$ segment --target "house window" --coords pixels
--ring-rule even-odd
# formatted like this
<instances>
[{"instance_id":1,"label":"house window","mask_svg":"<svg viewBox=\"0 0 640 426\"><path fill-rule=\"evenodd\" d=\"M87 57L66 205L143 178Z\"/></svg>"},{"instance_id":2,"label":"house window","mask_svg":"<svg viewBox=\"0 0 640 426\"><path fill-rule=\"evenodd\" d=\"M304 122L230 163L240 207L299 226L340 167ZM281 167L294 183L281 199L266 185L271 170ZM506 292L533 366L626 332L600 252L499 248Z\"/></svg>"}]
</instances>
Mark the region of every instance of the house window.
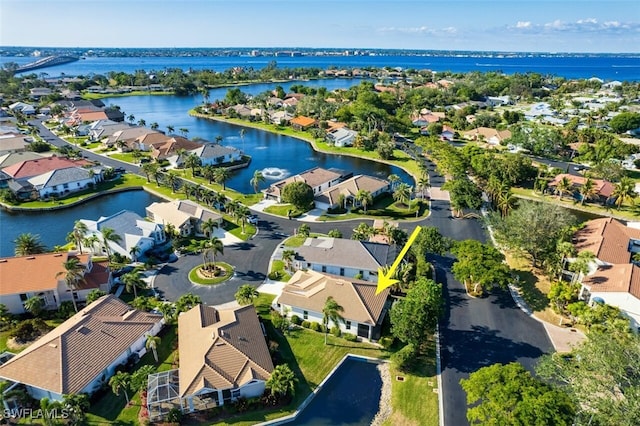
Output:
<instances>
[{"instance_id":1,"label":"house window","mask_svg":"<svg viewBox=\"0 0 640 426\"><path fill-rule=\"evenodd\" d=\"M344 268L340 268L340 274L338 275L343 276L345 275L345 270Z\"/></svg>"},{"instance_id":2,"label":"house window","mask_svg":"<svg viewBox=\"0 0 640 426\"><path fill-rule=\"evenodd\" d=\"M311 267L311 263L308 263L306 264L308 269L309 268Z\"/></svg>"},{"instance_id":3,"label":"house window","mask_svg":"<svg viewBox=\"0 0 640 426\"><path fill-rule=\"evenodd\" d=\"M362 277L364 277L364 271L362 270L359 271L359 276Z\"/></svg>"},{"instance_id":4,"label":"house window","mask_svg":"<svg viewBox=\"0 0 640 426\"><path fill-rule=\"evenodd\" d=\"M63 186L64 189L68 189L69 187L68 183L64 183Z\"/></svg>"},{"instance_id":5,"label":"house window","mask_svg":"<svg viewBox=\"0 0 640 426\"><path fill-rule=\"evenodd\" d=\"M303 311L303 319L306 320L308 319L308 311L304 310L306 311Z\"/></svg>"},{"instance_id":6,"label":"house window","mask_svg":"<svg viewBox=\"0 0 640 426\"><path fill-rule=\"evenodd\" d=\"M327 271L327 269L325 265L323 265L321 269L323 273L326 273Z\"/></svg>"},{"instance_id":7,"label":"house window","mask_svg":"<svg viewBox=\"0 0 640 426\"><path fill-rule=\"evenodd\" d=\"M28 298L27 294L20 294L20 299L22 302L26 302L24 301L28 300Z\"/></svg>"},{"instance_id":8,"label":"house window","mask_svg":"<svg viewBox=\"0 0 640 426\"><path fill-rule=\"evenodd\" d=\"M345 326L346 330L350 330L351 328L351 321L346 320L348 321L345 322Z\"/></svg>"}]
</instances>

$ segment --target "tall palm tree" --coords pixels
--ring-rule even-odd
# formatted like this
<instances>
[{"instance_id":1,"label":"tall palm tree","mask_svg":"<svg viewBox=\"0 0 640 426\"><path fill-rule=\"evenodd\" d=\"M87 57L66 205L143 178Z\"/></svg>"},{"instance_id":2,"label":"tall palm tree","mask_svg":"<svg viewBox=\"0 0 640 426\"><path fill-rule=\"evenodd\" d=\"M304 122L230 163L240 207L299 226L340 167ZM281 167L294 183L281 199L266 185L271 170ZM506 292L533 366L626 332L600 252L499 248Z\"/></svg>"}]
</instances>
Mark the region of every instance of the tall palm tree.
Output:
<instances>
[{"instance_id":1,"label":"tall palm tree","mask_svg":"<svg viewBox=\"0 0 640 426\"><path fill-rule=\"evenodd\" d=\"M428 177L429 176L422 176L423 177L420 177L418 182L418 186L420 189L423 200L426 196L426 192L430 187L430 181Z\"/></svg>"},{"instance_id":2,"label":"tall palm tree","mask_svg":"<svg viewBox=\"0 0 640 426\"><path fill-rule=\"evenodd\" d=\"M22 233L14 240L15 246L15 256L24 256L43 253L46 251L46 247L40 240L40 236L37 234L26 233Z\"/></svg>"},{"instance_id":3,"label":"tall palm tree","mask_svg":"<svg viewBox=\"0 0 640 426\"><path fill-rule=\"evenodd\" d=\"M242 230L242 234L246 233L245 232L245 227L248 217L250 213L249 209L245 206L243 205L239 205L239 206L235 211L235 215L237 222L241 223Z\"/></svg>"},{"instance_id":4,"label":"tall palm tree","mask_svg":"<svg viewBox=\"0 0 640 426\"><path fill-rule=\"evenodd\" d=\"M393 197L395 201L401 203L406 204L408 209L411 207L409 202L411 195L412 188L406 183L402 183L398 185L393 193Z\"/></svg>"},{"instance_id":5,"label":"tall palm tree","mask_svg":"<svg viewBox=\"0 0 640 426\"><path fill-rule=\"evenodd\" d=\"M392 174L388 176L387 180L389 181L391 188L392 191L394 191L397 186L401 181L400 177L399 176L395 174Z\"/></svg>"},{"instance_id":6,"label":"tall palm tree","mask_svg":"<svg viewBox=\"0 0 640 426\"><path fill-rule=\"evenodd\" d=\"M288 271L292 271L291 270L292 263L295 258L296 251L289 249L282 251L282 260L283 260Z\"/></svg>"},{"instance_id":7,"label":"tall palm tree","mask_svg":"<svg viewBox=\"0 0 640 426\"><path fill-rule=\"evenodd\" d=\"M173 125L168 125L166 126L168 135L172 134L174 132L175 128Z\"/></svg>"},{"instance_id":8,"label":"tall palm tree","mask_svg":"<svg viewBox=\"0 0 640 426\"><path fill-rule=\"evenodd\" d=\"M133 271L122 275L121 280L125 287L126 291L130 293L133 291L134 295L134 298L137 297L137 289L139 288L141 289L146 288L147 284L145 282L142 278L140 271Z\"/></svg>"},{"instance_id":9,"label":"tall palm tree","mask_svg":"<svg viewBox=\"0 0 640 426\"><path fill-rule=\"evenodd\" d=\"M217 221L213 220L213 218L209 218L204 222L203 222L201 227L203 232L208 238L212 237L215 230L215 229L219 228L219 225Z\"/></svg>"},{"instance_id":10,"label":"tall palm tree","mask_svg":"<svg viewBox=\"0 0 640 426\"><path fill-rule=\"evenodd\" d=\"M184 161L184 166L190 168L191 168L192 173L192 177L195 177L195 170L202 165L202 162L199 156L194 153L189 153L186 157Z\"/></svg>"},{"instance_id":11,"label":"tall palm tree","mask_svg":"<svg viewBox=\"0 0 640 426\"><path fill-rule=\"evenodd\" d=\"M189 130L188 128L180 128L179 130L182 135L182 136L186 138L188 136Z\"/></svg>"},{"instance_id":12,"label":"tall palm tree","mask_svg":"<svg viewBox=\"0 0 640 426\"><path fill-rule=\"evenodd\" d=\"M155 131L159 128L159 124L156 122L152 122L150 125L150 129Z\"/></svg>"},{"instance_id":13,"label":"tall palm tree","mask_svg":"<svg viewBox=\"0 0 640 426\"><path fill-rule=\"evenodd\" d=\"M571 191L573 185L572 184L571 180L567 177L566 176L562 178L561 179L556 186L556 194L558 194L559 198L562 199L563 195L566 193Z\"/></svg>"},{"instance_id":14,"label":"tall palm tree","mask_svg":"<svg viewBox=\"0 0 640 426\"><path fill-rule=\"evenodd\" d=\"M257 194L259 187L260 183L264 183L266 180L261 170L255 170L252 179L251 178L250 183L253 187L256 194Z\"/></svg>"},{"instance_id":15,"label":"tall palm tree","mask_svg":"<svg viewBox=\"0 0 640 426\"><path fill-rule=\"evenodd\" d=\"M139 246L135 245L130 248L129 253L131 257L132 262L137 262L138 256L141 250Z\"/></svg>"},{"instance_id":16,"label":"tall palm tree","mask_svg":"<svg viewBox=\"0 0 640 426\"><path fill-rule=\"evenodd\" d=\"M175 193L176 184L177 184L179 180L178 176L174 173L170 171L170 172L165 175L166 182L167 184L171 189L172 193Z\"/></svg>"},{"instance_id":17,"label":"tall palm tree","mask_svg":"<svg viewBox=\"0 0 640 426\"><path fill-rule=\"evenodd\" d=\"M82 243L84 239L88 232L87 225L83 222L79 220L76 220L72 231L73 237L78 248L81 254L83 253Z\"/></svg>"},{"instance_id":18,"label":"tall palm tree","mask_svg":"<svg viewBox=\"0 0 640 426\"><path fill-rule=\"evenodd\" d=\"M119 243L122 239L120 235L116 233L114 229L106 227L101 229L101 237L104 249L107 255L108 262L110 262L111 256L111 249L109 244L110 242Z\"/></svg>"},{"instance_id":19,"label":"tall palm tree","mask_svg":"<svg viewBox=\"0 0 640 426\"><path fill-rule=\"evenodd\" d=\"M202 167L201 172L203 177L208 180L208 182L210 185L215 177L216 172L216 168L211 164L207 164Z\"/></svg>"},{"instance_id":20,"label":"tall palm tree","mask_svg":"<svg viewBox=\"0 0 640 426\"><path fill-rule=\"evenodd\" d=\"M353 230L352 239L361 241L365 241L369 239L373 235L374 231L372 227L366 223L362 222Z\"/></svg>"},{"instance_id":21,"label":"tall palm tree","mask_svg":"<svg viewBox=\"0 0 640 426\"><path fill-rule=\"evenodd\" d=\"M332 296L329 296L326 300L324 306L322 310L323 316L323 322L325 334L325 346L327 343L327 339L329 324L330 321L333 322L336 327L339 327L339 321L345 322L343 318L340 313L344 312L344 308L336 302Z\"/></svg>"},{"instance_id":22,"label":"tall palm tree","mask_svg":"<svg viewBox=\"0 0 640 426\"><path fill-rule=\"evenodd\" d=\"M51 400L45 397L40 400L39 407L41 411L42 415L43 422L45 426L53 426L57 424L56 417L57 412L62 409L62 405L59 401Z\"/></svg>"},{"instance_id":23,"label":"tall palm tree","mask_svg":"<svg viewBox=\"0 0 640 426\"><path fill-rule=\"evenodd\" d=\"M218 253L222 255L224 254L224 245L221 239L218 238L214 236L210 238L209 243L208 251L211 255L214 270L215 268L215 262L216 254L219 254Z\"/></svg>"},{"instance_id":24,"label":"tall palm tree","mask_svg":"<svg viewBox=\"0 0 640 426\"><path fill-rule=\"evenodd\" d=\"M150 179L152 176L156 179L156 183L158 183L157 180L157 174L159 170L159 165L156 163L148 162L150 163L144 163L141 167L142 172L145 174L148 183L150 183Z\"/></svg>"},{"instance_id":25,"label":"tall palm tree","mask_svg":"<svg viewBox=\"0 0 640 426\"><path fill-rule=\"evenodd\" d=\"M143 119L139 119L137 123L138 126L142 127L146 126L146 121Z\"/></svg>"},{"instance_id":26,"label":"tall palm tree","mask_svg":"<svg viewBox=\"0 0 640 426\"><path fill-rule=\"evenodd\" d=\"M500 211L502 217L506 217L517 205L517 199L509 189L498 194L497 201L497 206Z\"/></svg>"},{"instance_id":27,"label":"tall palm tree","mask_svg":"<svg viewBox=\"0 0 640 426\"><path fill-rule=\"evenodd\" d=\"M157 347L158 347L162 339L158 336L154 336L150 334L147 334L146 337L145 347L152 350L155 361L157 364L159 361L157 351Z\"/></svg>"},{"instance_id":28,"label":"tall palm tree","mask_svg":"<svg viewBox=\"0 0 640 426\"><path fill-rule=\"evenodd\" d=\"M611 196L613 198L618 210L625 201L628 201L634 204L634 200L637 195L635 191L635 185L634 181L627 177L623 177L620 182L615 184L614 189Z\"/></svg>"},{"instance_id":29,"label":"tall palm tree","mask_svg":"<svg viewBox=\"0 0 640 426\"><path fill-rule=\"evenodd\" d=\"M84 247L90 249L91 252L95 252L95 248L100 242L100 238L95 234L93 234L83 239Z\"/></svg>"},{"instance_id":30,"label":"tall palm tree","mask_svg":"<svg viewBox=\"0 0 640 426\"><path fill-rule=\"evenodd\" d=\"M118 371L115 375L110 378L108 383L111 387L113 393L118 397L121 390L124 392L127 403L128 406L129 402L129 399L127 390L129 389L131 382L131 376L129 373Z\"/></svg>"},{"instance_id":31,"label":"tall palm tree","mask_svg":"<svg viewBox=\"0 0 640 426\"><path fill-rule=\"evenodd\" d=\"M75 293L78 289L79 282L84 282L85 266L81 264L79 259L75 257L71 257L62 264L64 270L57 273L55 277L58 278L64 275L64 280L67 287L71 293L74 309L77 313L78 310L75 298Z\"/></svg>"},{"instance_id":32,"label":"tall palm tree","mask_svg":"<svg viewBox=\"0 0 640 426\"><path fill-rule=\"evenodd\" d=\"M373 201L373 199L370 192L366 190L362 189L357 192L357 193L355 197L356 200L360 202L363 207L365 215L367 210L367 206Z\"/></svg>"},{"instance_id":33,"label":"tall palm tree","mask_svg":"<svg viewBox=\"0 0 640 426\"><path fill-rule=\"evenodd\" d=\"M214 178L215 182L222 185L223 186L223 190L226 190L226 182L230 177L230 173L228 169L229 168L221 167L216 169L215 177Z\"/></svg>"},{"instance_id":34,"label":"tall palm tree","mask_svg":"<svg viewBox=\"0 0 640 426\"><path fill-rule=\"evenodd\" d=\"M579 190L581 197L581 204L584 204L585 200L593 199L597 196L598 190L595 183L593 179L587 178Z\"/></svg>"}]
</instances>

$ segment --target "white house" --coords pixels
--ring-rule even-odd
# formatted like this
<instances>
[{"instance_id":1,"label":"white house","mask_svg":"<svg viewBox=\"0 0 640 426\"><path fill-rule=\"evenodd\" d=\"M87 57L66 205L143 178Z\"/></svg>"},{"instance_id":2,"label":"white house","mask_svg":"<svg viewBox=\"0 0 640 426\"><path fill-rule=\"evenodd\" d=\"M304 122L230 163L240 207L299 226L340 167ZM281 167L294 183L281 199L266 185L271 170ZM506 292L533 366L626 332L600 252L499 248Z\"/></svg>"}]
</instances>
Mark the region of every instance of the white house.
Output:
<instances>
[{"instance_id":1,"label":"white house","mask_svg":"<svg viewBox=\"0 0 640 426\"><path fill-rule=\"evenodd\" d=\"M358 134L356 131L343 127L336 129L332 130L327 133L327 138L334 146L339 147L352 146Z\"/></svg>"},{"instance_id":2,"label":"white house","mask_svg":"<svg viewBox=\"0 0 640 426\"><path fill-rule=\"evenodd\" d=\"M68 168L57 169L28 179L28 182L38 191L40 198L47 198L51 196L64 196L70 193L81 191L89 188L102 179L102 172L101 168L88 169L80 167L66 167Z\"/></svg>"},{"instance_id":3,"label":"white house","mask_svg":"<svg viewBox=\"0 0 640 426\"><path fill-rule=\"evenodd\" d=\"M297 270L311 270L340 276L370 280L376 280L379 268L392 262L393 253L389 245L348 239L324 237L306 238L302 246L295 249L296 253L293 264Z\"/></svg>"},{"instance_id":4,"label":"white house","mask_svg":"<svg viewBox=\"0 0 640 426\"><path fill-rule=\"evenodd\" d=\"M35 115L36 111L36 109L34 106L27 103L21 102L16 102L10 105L9 104L9 109L14 112L19 112L25 115Z\"/></svg>"},{"instance_id":5,"label":"white house","mask_svg":"<svg viewBox=\"0 0 640 426\"><path fill-rule=\"evenodd\" d=\"M132 261L157 245L162 244L166 240L164 232L161 225L153 222L147 221L134 212L126 210L123 210L108 217L101 217L96 221L84 219L80 220L87 226L88 231L88 235L96 235L102 241L101 234L101 230L107 228L113 229L115 233L119 237L119 241L109 241L108 243L112 253L118 253L126 257L132 257ZM102 251L101 247L96 246L91 249L95 251ZM133 247L137 247L136 254L132 256Z\"/></svg>"},{"instance_id":6,"label":"white house","mask_svg":"<svg viewBox=\"0 0 640 426\"><path fill-rule=\"evenodd\" d=\"M202 166L211 165L218 166L240 161L242 160L242 152L234 147L217 145L219 144L206 143L195 149L188 151L188 154L196 155L200 159ZM186 156L184 155L175 155L168 158L171 165L175 167L183 167Z\"/></svg>"},{"instance_id":7,"label":"white house","mask_svg":"<svg viewBox=\"0 0 640 426\"><path fill-rule=\"evenodd\" d=\"M164 323L163 316L136 310L113 295L106 295L89 305L47 334L39 339L29 347L0 366L0 378L9 382L11 387L22 384L33 399L39 400L46 397L51 400L62 401L63 395L83 393L91 394L102 386L115 372L117 366L127 362L128 358L134 354L143 355L146 351L145 346L147 335L157 335ZM5 400L5 408L11 406L11 401Z\"/></svg>"},{"instance_id":8,"label":"white house","mask_svg":"<svg viewBox=\"0 0 640 426\"><path fill-rule=\"evenodd\" d=\"M221 406L242 397L249 398L261 396L265 389L265 384L274 368L273 364L262 328L253 305L247 305L242 307L216 308L210 306L198 305L178 317L180 367L179 372L179 395L183 412L192 412L211 407Z\"/></svg>"},{"instance_id":9,"label":"white house","mask_svg":"<svg viewBox=\"0 0 640 426\"><path fill-rule=\"evenodd\" d=\"M375 340L380 338L382 323L388 307L387 301L389 290L386 289L376 296L377 284L351 278L347 279L313 271L297 271L286 284L281 293L273 302L274 307L284 315L292 316L296 315L304 321L323 323L323 316L322 311L328 297L332 297L344 310L341 314L345 321L338 324L342 332L352 334L364 339ZM330 327L336 325L331 322Z\"/></svg>"}]
</instances>

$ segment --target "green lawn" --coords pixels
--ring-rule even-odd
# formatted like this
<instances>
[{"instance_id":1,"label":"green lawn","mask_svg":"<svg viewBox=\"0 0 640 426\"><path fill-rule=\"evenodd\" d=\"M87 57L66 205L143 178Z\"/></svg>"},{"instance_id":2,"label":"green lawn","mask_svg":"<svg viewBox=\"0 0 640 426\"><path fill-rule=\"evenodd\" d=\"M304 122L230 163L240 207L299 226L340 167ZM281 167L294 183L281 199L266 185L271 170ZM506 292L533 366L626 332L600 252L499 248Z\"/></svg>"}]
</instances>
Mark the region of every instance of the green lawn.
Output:
<instances>
[{"instance_id":1,"label":"green lawn","mask_svg":"<svg viewBox=\"0 0 640 426\"><path fill-rule=\"evenodd\" d=\"M283 217L288 217L290 211L291 213L291 217L295 218L300 216L307 211L300 210L290 204L279 204L275 205L269 206L263 210L268 213Z\"/></svg>"},{"instance_id":2,"label":"green lawn","mask_svg":"<svg viewBox=\"0 0 640 426\"><path fill-rule=\"evenodd\" d=\"M287 281L292 277L285 269L285 265L284 261L280 260L274 260L271 267L271 271L269 275L276 274L279 276L271 279L276 279L279 281Z\"/></svg>"},{"instance_id":3,"label":"green lawn","mask_svg":"<svg viewBox=\"0 0 640 426\"><path fill-rule=\"evenodd\" d=\"M287 247L291 247L293 248L302 246L307 237L302 235L296 235L294 236L288 237L288 238L284 240L284 246ZM309 237L327 236L325 234L315 233L311 233Z\"/></svg>"},{"instance_id":4,"label":"green lawn","mask_svg":"<svg viewBox=\"0 0 640 426\"><path fill-rule=\"evenodd\" d=\"M221 275L217 277L210 279L202 278L198 276L197 271L203 265L199 265L191 270L189 274L189 279L191 282L203 285L215 285L226 281L232 277L233 273L233 266L227 263L218 261L214 264L218 267L224 269L225 272Z\"/></svg>"},{"instance_id":5,"label":"green lawn","mask_svg":"<svg viewBox=\"0 0 640 426\"><path fill-rule=\"evenodd\" d=\"M356 208L347 213L336 215L323 214L319 219L323 221L336 221L348 219L389 219L393 220L404 219L409 219L423 217L429 213L428 203L418 200L412 200L408 208L406 205L400 205L394 201L391 195L384 195L374 201L373 205L368 207L366 214L362 208Z\"/></svg>"},{"instance_id":6,"label":"green lawn","mask_svg":"<svg viewBox=\"0 0 640 426\"><path fill-rule=\"evenodd\" d=\"M135 157L133 153L129 152L125 152L123 153L119 152L117 153L109 154L108 157L129 163L134 164L138 164L140 163L140 159L145 158L149 158L151 157L147 154L143 154L139 157Z\"/></svg>"}]
</instances>

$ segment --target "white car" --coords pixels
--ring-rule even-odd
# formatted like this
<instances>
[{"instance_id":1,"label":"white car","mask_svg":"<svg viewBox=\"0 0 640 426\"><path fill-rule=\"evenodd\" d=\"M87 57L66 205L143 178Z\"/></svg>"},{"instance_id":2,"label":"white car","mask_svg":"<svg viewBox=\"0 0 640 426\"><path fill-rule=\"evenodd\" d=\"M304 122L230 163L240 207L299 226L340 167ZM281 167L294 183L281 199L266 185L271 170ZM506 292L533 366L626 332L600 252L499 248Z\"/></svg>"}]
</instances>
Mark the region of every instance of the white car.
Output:
<instances>
[{"instance_id":1,"label":"white car","mask_svg":"<svg viewBox=\"0 0 640 426\"><path fill-rule=\"evenodd\" d=\"M250 216L249 216L247 220L250 224L257 225L259 220L258 216L252 215Z\"/></svg>"}]
</instances>

